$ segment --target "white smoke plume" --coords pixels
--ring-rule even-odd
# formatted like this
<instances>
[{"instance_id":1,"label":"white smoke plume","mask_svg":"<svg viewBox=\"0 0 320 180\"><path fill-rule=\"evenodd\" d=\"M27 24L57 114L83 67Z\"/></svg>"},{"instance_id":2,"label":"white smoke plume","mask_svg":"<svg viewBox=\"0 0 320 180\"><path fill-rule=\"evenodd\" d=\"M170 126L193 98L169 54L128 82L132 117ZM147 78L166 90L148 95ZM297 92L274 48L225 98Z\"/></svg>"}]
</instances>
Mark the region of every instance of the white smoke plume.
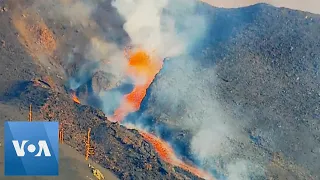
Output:
<instances>
[{"instance_id":1,"label":"white smoke plume","mask_svg":"<svg viewBox=\"0 0 320 180\"><path fill-rule=\"evenodd\" d=\"M214 86L216 79L213 68L203 69L195 62L191 59L187 57L182 58L174 59L169 62L170 69L166 69L165 75L158 79L152 88L152 97L150 101L154 107L153 112L164 121L169 121L170 123L192 132L193 136L191 140L191 148L193 152L204 164L209 163L209 167L214 168L215 160L220 157L227 157L237 151L237 147L231 141L244 141L248 138L241 133L240 124L235 121L231 116L226 113L218 101L215 93Z\"/></svg>"},{"instance_id":2,"label":"white smoke plume","mask_svg":"<svg viewBox=\"0 0 320 180\"><path fill-rule=\"evenodd\" d=\"M197 2L192 0L187 2L182 0L114 0L112 5L124 19L124 23L123 27L130 39L132 44L150 52L153 51L161 58L176 56L180 56L180 58L169 60L170 66L169 72L162 79L158 79L152 90L154 98L152 104L161 111L159 114L163 114L167 111L167 120L178 125L182 128L190 130L193 135L191 142L191 148L193 152L203 163L208 162L213 164L215 159L221 156L227 156L237 150L230 141L246 139L239 128L237 123L225 112L215 97L215 92L213 88L216 78L214 74L214 69L204 69L197 64L194 59L184 56L192 45L205 34L206 26L205 18L193 13ZM99 33L86 33L88 41L85 44L83 49L85 58L95 62L103 62L95 71L100 70L112 74L110 78L112 82L116 82L123 78L126 68L127 63L122 50L116 44L109 42L103 37L107 34ZM50 12L52 16L61 16L69 20L73 26L81 26L84 28L97 28L91 14L97 9L96 4L83 1L78 1L74 4L55 4L55 8L52 8ZM123 94L117 91L103 92L100 95L103 101L103 110L108 113L118 106ZM245 163L231 161L226 170L232 180L241 176L246 176L248 169ZM77 88L80 84L74 86Z\"/></svg>"},{"instance_id":3,"label":"white smoke plume","mask_svg":"<svg viewBox=\"0 0 320 180\"><path fill-rule=\"evenodd\" d=\"M85 58L87 62L78 68L78 74L84 74L89 70L88 66L95 63L100 63L97 67L92 67L91 74L100 71L105 72L107 75L109 86L114 87L122 80L126 70L127 60L124 56L124 51L119 45L114 42L111 42L108 38L114 34L110 35L105 33L100 26L111 22L98 22L95 16L99 13L105 16L117 16L107 11L99 11L98 6L104 1L96 0L92 1L82 0L78 1L70 0L59 0L51 1L37 0L33 6L36 9L42 9L39 7L44 7L49 12L47 12L48 17L68 23L70 27L80 30L83 34L72 37L72 35L61 38L65 41L69 41L67 43L74 46L71 53L70 51L67 57L63 64L81 63L83 62L77 62L82 60L73 56L74 53L82 54L81 58ZM77 81L72 77L70 78L70 85L75 89L81 86L91 75L83 75L83 81ZM120 27L110 27L115 29ZM113 20L117 18L109 18ZM115 31L121 31L121 29Z\"/></svg>"},{"instance_id":4,"label":"white smoke plume","mask_svg":"<svg viewBox=\"0 0 320 180\"><path fill-rule=\"evenodd\" d=\"M177 21L176 14L186 11L191 11L196 2L192 1L186 3L179 0L172 1L164 0L115 0L112 4L118 11L120 15L122 15L125 20L124 28L131 39L133 45L136 45L148 51L154 51L161 57L175 56L180 55L186 51L186 44L190 41L186 41L185 37L190 36L194 28L202 29L206 26L202 18L194 15L189 15L185 12L184 20ZM181 34L177 33L175 26L177 22L190 25ZM175 13L164 16L163 12L170 8L169 13ZM197 30L195 33L202 32Z\"/></svg>"},{"instance_id":5,"label":"white smoke plume","mask_svg":"<svg viewBox=\"0 0 320 180\"><path fill-rule=\"evenodd\" d=\"M127 61L122 50L118 48L118 46L117 45L113 43L109 43L96 37L92 37L90 40L90 44L87 45L86 53L85 57L88 59L98 61L103 63L101 63L102 65L96 70L100 70L108 73L113 75L109 77L109 82L113 84L118 82L119 80L123 78L125 70L127 66Z\"/></svg>"},{"instance_id":6,"label":"white smoke plume","mask_svg":"<svg viewBox=\"0 0 320 180\"><path fill-rule=\"evenodd\" d=\"M230 140L238 140L247 138L241 132L232 118L226 114L216 99L213 88L215 81L214 69L202 69L192 58L183 55L187 54L189 45L197 42L197 38L204 36L206 27L205 18L192 13L197 3L193 1L188 2L177 0L173 1L161 0L114 0L113 5L123 17L125 20L124 28L132 40L132 44L140 46L149 51L155 50L162 57L180 56L181 57L170 61L170 71L161 79L157 79L153 88L151 104L160 111L157 117L161 117L168 108L167 121L177 124L181 128L190 130L193 134L191 142L191 148L193 152L205 165L206 162L213 163L209 166L213 167L214 159L221 156L227 156L237 150ZM229 174L230 179L241 176L248 173L247 166L240 162L232 162L225 171ZM162 15L167 10L169 14ZM181 25L181 29L175 27ZM235 168L239 169L235 172Z\"/></svg>"},{"instance_id":7,"label":"white smoke plume","mask_svg":"<svg viewBox=\"0 0 320 180\"><path fill-rule=\"evenodd\" d=\"M244 161L239 161L233 164L229 164L227 167L229 175L229 180L245 180L249 179L248 174L249 173L247 168L248 164Z\"/></svg>"}]
</instances>

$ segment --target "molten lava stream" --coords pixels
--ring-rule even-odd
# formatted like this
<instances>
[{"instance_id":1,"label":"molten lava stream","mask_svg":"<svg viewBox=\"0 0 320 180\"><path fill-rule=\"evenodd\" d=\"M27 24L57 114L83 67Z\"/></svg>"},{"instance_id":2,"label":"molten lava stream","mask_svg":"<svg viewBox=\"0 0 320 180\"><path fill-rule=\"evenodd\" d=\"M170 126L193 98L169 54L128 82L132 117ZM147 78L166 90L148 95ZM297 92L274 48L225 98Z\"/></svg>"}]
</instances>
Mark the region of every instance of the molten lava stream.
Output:
<instances>
[{"instance_id":1,"label":"molten lava stream","mask_svg":"<svg viewBox=\"0 0 320 180\"><path fill-rule=\"evenodd\" d=\"M161 69L163 64L163 59L155 59L157 58L152 59L147 53L141 50L139 50L133 54L129 54L129 62L127 71L127 75L131 77L134 80L135 86L132 92L124 96L120 106L114 113L113 117L108 117L109 120L115 122L119 122L123 120L125 116L132 112L138 111L140 109L140 105L142 101L146 94L147 89L148 89L156 75Z\"/></svg>"},{"instance_id":2,"label":"molten lava stream","mask_svg":"<svg viewBox=\"0 0 320 180\"><path fill-rule=\"evenodd\" d=\"M75 103L80 104L80 101L76 95L75 92L72 92L72 98Z\"/></svg>"},{"instance_id":3,"label":"molten lava stream","mask_svg":"<svg viewBox=\"0 0 320 180\"><path fill-rule=\"evenodd\" d=\"M146 94L147 90L153 81L157 73L161 70L163 63L163 59L151 58L145 51L139 50L134 53L128 54L129 58L129 62L128 66L127 75L131 77L134 81L135 86L132 92L124 96L121 103L119 108L116 109L113 116L107 119L114 122L119 122L123 120L129 113L137 111L140 109L140 105L142 101ZM153 135L143 130L139 130L140 134L151 144L152 144L159 155L166 162L179 167L196 175L205 179L214 179L209 174L191 165L186 164L177 158L173 150L169 144Z\"/></svg>"},{"instance_id":4,"label":"molten lava stream","mask_svg":"<svg viewBox=\"0 0 320 180\"><path fill-rule=\"evenodd\" d=\"M141 130L139 130L139 132L144 138L146 140L151 144L152 144L156 151L158 153L162 160L175 166L177 166L181 168L194 174L195 175L204 179L211 180L213 180L213 177L209 174L199 169L194 166L187 164L178 159L175 154L173 149L172 148L168 143L153 135L145 131Z\"/></svg>"}]
</instances>

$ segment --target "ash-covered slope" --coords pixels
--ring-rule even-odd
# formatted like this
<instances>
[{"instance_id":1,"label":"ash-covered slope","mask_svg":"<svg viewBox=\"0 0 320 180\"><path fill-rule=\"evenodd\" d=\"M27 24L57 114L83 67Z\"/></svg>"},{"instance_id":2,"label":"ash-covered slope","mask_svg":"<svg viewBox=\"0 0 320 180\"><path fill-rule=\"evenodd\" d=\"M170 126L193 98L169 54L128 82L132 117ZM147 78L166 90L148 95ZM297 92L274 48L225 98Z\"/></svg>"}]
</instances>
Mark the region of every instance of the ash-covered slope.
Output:
<instances>
[{"instance_id":1,"label":"ash-covered slope","mask_svg":"<svg viewBox=\"0 0 320 180\"><path fill-rule=\"evenodd\" d=\"M7 3L0 1L0 20L2 27L0 30L0 55L1 53L0 60L0 80L1 86L0 91L2 92L9 88L13 82L21 80L29 80L34 77L38 75L37 66L33 63L32 59L18 40L18 34L13 25L10 17L9 10Z\"/></svg>"},{"instance_id":2,"label":"ash-covered slope","mask_svg":"<svg viewBox=\"0 0 320 180\"><path fill-rule=\"evenodd\" d=\"M212 159L212 162L223 162L219 169L232 175L234 168L248 167L243 170L243 174L251 174L257 169L276 179L286 178L293 179L311 179L310 175L316 179L319 177L320 138L320 58L320 16L308 13L281 8L277 8L264 4L259 4L250 7L235 9L218 9L204 5L199 7L199 14L205 14L210 25L202 42L195 45L189 56L176 58L165 62L165 66L154 82L149 90L149 96L144 103L146 105L144 110L159 121L189 130L193 136L191 140L183 139L200 159ZM275 168L270 168L274 163L275 152L283 155L284 162L277 166L281 170L276 173ZM218 146L223 148L214 148Z\"/></svg>"},{"instance_id":3,"label":"ash-covered slope","mask_svg":"<svg viewBox=\"0 0 320 180\"><path fill-rule=\"evenodd\" d=\"M7 107L0 111L2 120L11 120L17 117L27 117L28 106L32 103L34 120L49 119L55 119L65 123L65 143L84 153L84 140L88 127L92 128L91 135L95 150L93 160L115 173L120 179L158 179L200 179L192 174L181 169L173 167L161 160L150 144L145 141L139 133L125 128L116 124L112 124L105 119L102 112L86 106L81 106L74 103L71 98L63 88L62 83L66 82L68 76L80 69L86 71L82 63L86 63L84 49L90 39L100 34L84 25L73 26L67 19L48 15L48 6L62 5L48 2L28 1L0 1L0 21L3 26L0 30L1 43L0 74L0 99L1 107ZM117 24L100 20L110 16L105 15L111 13L110 2L102 3L94 16L101 27L99 32L108 30L110 40L118 41L126 35L116 35L122 32L113 30L119 28ZM43 81L38 86L34 87L35 83L29 80L40 77ZM70 53L74 57L73 66L65 62ZM67 177L78 177L71 173ZM75 53L71 50L79 48ZM68 164L75 167L74 162ZM90 79L90 72L89 76L83 81ZM22 114L16 116L12 113ZM110 33L110 25L113 28ZM62 163L63 167L68 163Z\"/></svg>"},{"instance_id":4,"label":"ash-covered slope","mask_svg":"<svg viewBox=\"0 0 320 180\"><path fill-rule=\"evenodd\" d=\"M254 172L259 172L256 177L262 178L270 176L276 179L311 179L310 174L314 177L319 177L319 94L319 17L308 13L276 8L263 4L237 9L219 9L200 3L198 7L198 13L206 18L206 22L210 25L204 38L192 47L187 57L181 57L166 61L164 67L152 85L138 115L129 116L129 119L153 128L155 132L160 132L161 137L171 142L180 155L196 164L204 164L230 177L244 179ZM65 123L66 142L83 152L83 139L88 127L92 127L92 136L96 150L95 160L114 172L122 179L136 178L159 179L185 178L183 174L196 178L180 169L176 172L167 164L160 160L149 144L145 142L138 133L108 122L103 118L104 114L87 106L75 105L62 89L60 93L32 87L28 82L22 84L16 81L50 75L61 90L61 83L71 76L87 87L83 88L86 94L116 86L109 82L108 73L93 77L100 64L91 61L86 55L92 53L85 48L92 45L99 47L95 52L98 60L104 61L105 50L97 39L107 39L123 47L128 38L122 28L123 22L114 14L109 1L93 1L99 9L90 9L91 4L71 6L66 0L58 4L47 1L1 1L0 5L7 8L1 13L0 19L5 28L1 28L0 37L5 40L0 43L1 63L1 92L10 92L0 100L14 106L27 107L31 101L34 105L34 110L39 111L37 119L50 119L55 118ZM53 47L52 39L56 40L57 47L52 55L42 54ZM86 19L90 14L86 8L93 11L93 22ZM68 19L61 14L61 9L66 11L72 18ZM152 118L139 117L141 112L147 112ZM15 89L8 89L12 84L16 84ZM43 53L41 47L48 47ZM96 101L91 105L99 106ZM53 35L47 33L50 29ZM6 112L7 118L11 114Z\"/></svg>"},{"instance_id":5,"label":"ash-covered slope","mask_svg":"<svg viewBox=\"0 0 320 180\"><path fill-rule=\"evenodd\" d=\"M319 34L320 24L320 16L286 9L279 9L261 5L250 8L257 10L252 21L241 30L235 29L236 33L221 46L225 48L227 53L217 64L217 71L218 76L229 81L218 83L217 87L222 102L234 108L240 109L236 114L247 115L246 121L251 123L246 127L252 135L262 138L263 146L272 152L282 152L284 156L310 171L315 175L319 176L320 140L320 93L320 38Z\"/></svg>"}]
</instances>

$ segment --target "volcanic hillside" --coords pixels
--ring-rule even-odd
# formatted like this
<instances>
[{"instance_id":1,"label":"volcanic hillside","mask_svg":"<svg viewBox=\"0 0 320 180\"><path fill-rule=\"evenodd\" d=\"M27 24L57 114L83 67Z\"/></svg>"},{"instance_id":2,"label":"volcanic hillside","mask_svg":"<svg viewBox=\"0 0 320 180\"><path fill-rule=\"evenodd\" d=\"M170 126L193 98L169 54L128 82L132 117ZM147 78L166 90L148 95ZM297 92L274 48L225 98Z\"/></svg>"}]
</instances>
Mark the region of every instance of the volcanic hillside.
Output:
<instances>
[{"instance_id":1,"label":"volcanic hillside","mask_svg":"<svg viewBox=\"0 0 320 180\"><path fill-rule=\"evenodd\" d=\"M195 13L205 18L207 26L204 36L185 54L178 57L162 59L139 50L125 53L131 39L123 28L123 20L108 1L79 2L63 0L51 2L40 0L27 0L23 1L0 1L0 56L0 83L1 122L15 118L26 117L29 104L33 106L33 120L58 120L63 124L65 143L84 155L84 138L89 127L95 154L91 156L92 160L111 171L121 179L212 179L227 178L245 179L318 179L320 175L319 163L320 151L319 128L320 110L319 42L320 16L309 13L274 7L262 4L236 9L227 9L215 8L200 2L196 4ZM135 84L130 81L116 81L115 72L109 72L104 67L114 63L107 59L110 51L118 48L122 50L129 62L128 74L134 79L144 75L149 76L143 83ZM117 48L103 44L102 39L116 44ZM119 100L122 94L126 94L123 101ZM127 108L130 103L134 103L134 108ZM95 8L89 12L93 3ZM105 104L109 107L106 111Z\"/></svg>"},{"instance_id":2,"label":"volcanic hillside","mask_svg":"<svg viewBox=\"0 0 320 180\"><path fill-rule=\"evenodd\" d=\"M135 131L129 130L121 126L108 122L101 111L85 106L79 105L73 101L71 95L66 92L64 86L65 76L62 62L65 54L64 48L69 44L64 44L66 40L65 37L70 38L74 37L80 41L85 39L86 35L81 35L78 29L68 27L68 22L63 20L54 22L46 18L41 18L39 14L33 11L33 1L1 1L1 24L3 25L0 32L1 42L1 108L1 116L2 122L5 120L25 120L28 116L28 110L29 104L33 104L33 120L52 120L57 119L64 123L65 136L65 143L84 154L84 138L89 127L92 127L92 142L94 143L95 155L94 160L115 173L119 178L124 179L160 178L165 179L184 179L188 178L197 179L194 175L176 167L177 172L175 172L172 166L162 161L150 145ZM86 179L84 172L79 172L80 177L69 168L69 174L67 175L64 169L60 178L65 179L66 177ZM61 156L67 160L61 159L61 167L77 167L77 161L72 161L71 158ZM107 173L104 173L107 178L114 178ZM45 8L41 7L41 12L45 11ZM73 70L66 67L66 70L74 71ZM81 42L76 41L75 44L79 43L81 46ZM63 42L58 44L59 40ZM89 168L87 174L90 174ZM5 179L11 179L6 176ZM79 164L83 164L82 160Z\"/></svg>"},{"instance_id":3,"label":"volcanic hillside","mask_svg":"<svg viewBox=\"0 0 320 180\"><path fill-rule=\"evenodd\" d=\"M175 173L171 166L160 159L150 144L148 144L136 130L129 130L118 124L112 123L106 120L104 113L99 110L77 104L70 97L63 94L53 92L52 90L37 86L32 82L25 82L17 85L22 89L13 89L9 92L15 92L14 95L9 93L4 95L10 99L6 99L7 104L17 104L22 107L28 107L28 103L33 104L34 113L33 118L43 120L59 119L63 126L65 133L64 137L66 143L84 155L84 138L86 137L87 129L91 127L91 138L95 152L92 158L94 161L111 170L121 179L141 179L145 177L149 177L165 179L185 179L185 174L191 178L196 179L193 175L178 168L178 172L184 173Z\"/></svg>"},{"instance_id":4,"label":"volcanic hillside","mask_svg":"<svg viewBox=\"0 0 320 180\"><path fill-rule=\"evenodd\" d=\"M226 148L235 148L227 153L217 152L222 155L220 160L214 161L235 162L238 158L255 164L266 163L278 152L287 160L296 165L287 166L292 172L283 176L295 179L310 179L299 175L298 170L319 178L319 147L320 91L319 30L319 15L273 7L265 4L260 4L252 6L235 10L215 9L204 6L202 10L212 22L206 36L198 49L191 54L192 58L198 65L194 68L190 68L190 63L183 59L171 60L164 64L164 69L151 86L149 95L144 112L151 114L159 121L194 130L188 121L195 115L200 122L199 129L206 131L210 123L216 124L210 130L220 132L219 128L229 123L232 130L226 128L224 132L199 134L197 141L208 136L217 136L225 141L220 145ZM216 138L208 139L197 145L210 149L214 152L216 148L205 146L209 143L216 144ZM200 115L224 117L224 121L207 120ZM215 103L206 104L207 98L219 103L218 107ZM237 138L230 135L241 129ZM195 142L185 138L185 142L191 145ZM204 84L196 80L201 76ZM174 136L170 136L168 140L175 141ZM167 96L173 92L175 96ZM224 114L232 114L230 118Z\"/></svg>"}]
</instances>

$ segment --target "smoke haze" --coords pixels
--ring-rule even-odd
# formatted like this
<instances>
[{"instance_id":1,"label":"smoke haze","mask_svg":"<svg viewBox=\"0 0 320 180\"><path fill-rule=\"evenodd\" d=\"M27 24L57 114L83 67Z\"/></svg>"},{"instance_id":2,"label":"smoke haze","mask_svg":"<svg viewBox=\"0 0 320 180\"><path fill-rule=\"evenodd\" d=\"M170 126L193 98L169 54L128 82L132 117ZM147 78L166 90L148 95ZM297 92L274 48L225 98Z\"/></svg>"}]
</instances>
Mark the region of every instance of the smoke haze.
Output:
<instances>
[{"instance_id":1,"label":"smoke haze","mask_svg":"<svg viewBox=\"0 0 320 180\"><path fill-rule=\"evenodd\" d=\"M214 86L216 82L215 70L211 68L204 69L199 66L195 60L188 57L179 57L168 61L162 72L161 77L156 79L151 88L151 94L149 100L150 107L154 116L159 118L160 120L187 130L192 133L192 138L190 141L190 147L193 153L204 167L210 169L217 169L216 164L222 160L227 168L219 167L221 171L228 175L229 179L247 179L247 176L254 174L263 175L264 169L254 164L258 161L252 162L246 161L240 158L235 159L234 154L240 153L238 143L250 144L249 138L244 132L244 128L247 124L242 121L238 121L228 114L220 104L216 95ZM248 167L247 164L253 164Z\"/></svg>"},{"instance_id":2,"label":"smoke haze","mask_svg":"<svg viewBox=\"0 0 320 180\"><path fill-rule=\"evenodd\" d=\"M59 3L51 3L47 1L39 0L40 3L35 3L35 7L40 6L48 6L51 17L68 19L71 26L81 27L85 38L81 39L82 44L77 44L78 36L68 41L75 40L73 50L68 52L64 63L71 64L81 59L81 66L77 69L77 73L70 75L69 82L70 89L76 89L85 84L98 71L106 73L108 81L112 85L97 94L101 98L103 111L107 114L112 114L119 105L124 94L129 93L117 87L124 81L127 68L127 60L124 56L124 47L111 39L115 36L123 37L127 35L131 43L124 44L140 48L149 52L154 52L160 59L169 58L165 61L165 65L160 74L151 87L151 95L149 100L151 116L158 118L162 121L190 131L192 135L190 142L192 153L200 160L203 167L214 169L218 168L232 180L249 179L249 175L255 173L260 175L264 173L264 169L258 165L261 162L256 160L248 161L241 158L234 158L240 150L239 144L244 144L249 146L250 142L248 135L244 133L244 129L250 121L240 121L229 114L219 102L215 88L217 78L213 67L203 68L195 58L188 55L193 48L205 36L208 23L206 18L196 13L197 1L172 0L114 0L111 5L117 12L121 17L123 21L115 23L126 31L118 34L111 30L104 27L103 23L109 23L104 18L100 19L102 23L97 21L95 15L99 1L78 1L74 3L66 1ZM293 1L266 1L274 5L314 12L320 12L314 2L301 2ZM222 7L237 7L251 5L259 1L223 1L203 0L211 5ZM224 163L220 168L215 165L222 160ZM76 53L82 53L81 58L76 58ZM249 152L253 158L256 152ZM143 126L139 122L133 126ZM102 14L106 17L110 14Z\"/></svg>"},{"instance_id":3,"label":"smoke haze","mask_svg":"<svg viewBox=\"0 0 320 180\"><path fill-rule=\"evenodd\" d=\"M207 168L215 169L214 163L222 159L228 168L222 170L231 179L245 179L252 170L243 160L235 160L229 157L237 151L237 147L232 141L243 142L248 142L247 138L242 132L241 126L245 125L236 123L234 119L223 110L215 96L214 86L216 78L213 68L203 69L198 65L196 60L187 55L198 42L205 35L207 22L205 18L195 13L197 5L195 1L186 2L179 0L172 1L164 0L138 0L134 1L126 0L117 0L112 2L112 5L124 20L123 27L131 41L131 45L141 48L149 52L155 52L161 59L171 57L165 69L163 70L166 75L161 79L157 79L155 87L152 88L153 99L150 100L150 104L161 111L160 114L170 107L167 113L168 121L177 125L181 128L191 131L193 136L190 142L192 152L201 162L201 164ZM104 41L96 37L90 37L90 40L85 49L86 58L92 61L102 62L106 58L110 64L105 64L101 63L100 70L113 74L117 81L122 78L126 68L126 62L123 56L123 51L110 42ZM112 114L116 107L118 107L124 94L116 89L107 91L101 93L100 96L103 103L103 109L105 113ZM74 11L70 10L63 14L73 22L84 26L93 23L87 22L93 18L88 18L81 21L72 17ZM82 11L86 14L90 14L93 10L94 5L90 5L87 10ZM87 6L77 5L81 8ZM224 157L220 159L217 157Z\"/></svg>"},{"instance_id":4,"label":"smoke haze","mask_svg":"<svg viewBox=\"0 0 320 180\"><path fill-rule=\"evenodd\" d=\"M160 111L159 114L150 114L159 117L167 109L169 109L167 113L168 121L177 125L181 128L190 130L193 134L190 144L194 155L200 159L203 163L208 162L214 163L213 159L219 156L226 155L235 150L229 139L235 139L241 135L231 118L222 109L219 104L215 99L212 89L215 80L214 69L201 69L194 59L187 55L189 50L205 35L206 29L206 19L195 13L196 4L191 0L189 4L182 1L169 1L164 0L160 1L141 0L135 1L117 0L112 4L125 19L124 28L133 42L132 43L150 51L155 50L161 58L176 56L179 58L170 59L166 67L170 67L163 79L157 79L151 93L153 98L149 101L152 106ZM241 169L236 172L230 170L230 176L237 176ZM237 162L234 166L240 165ZM184 109L180 108L182 105Z\"/></svg>"},{"instance_id":5,"label":"smoke haze","mask_svg":"<svg viewBox=\"0 0 320 180\"><path fill-rule=\"evenodd\" d=\"M247 6L252 5L259 3L265 3L270 4L277 7L283 7L293 9L310 12L313 13L320 14L320 2L317 0L307 0L303 1L299 0L202 0L202 1L217 7L230 8L235 8Z\"/></svg>"}]
</instances>

